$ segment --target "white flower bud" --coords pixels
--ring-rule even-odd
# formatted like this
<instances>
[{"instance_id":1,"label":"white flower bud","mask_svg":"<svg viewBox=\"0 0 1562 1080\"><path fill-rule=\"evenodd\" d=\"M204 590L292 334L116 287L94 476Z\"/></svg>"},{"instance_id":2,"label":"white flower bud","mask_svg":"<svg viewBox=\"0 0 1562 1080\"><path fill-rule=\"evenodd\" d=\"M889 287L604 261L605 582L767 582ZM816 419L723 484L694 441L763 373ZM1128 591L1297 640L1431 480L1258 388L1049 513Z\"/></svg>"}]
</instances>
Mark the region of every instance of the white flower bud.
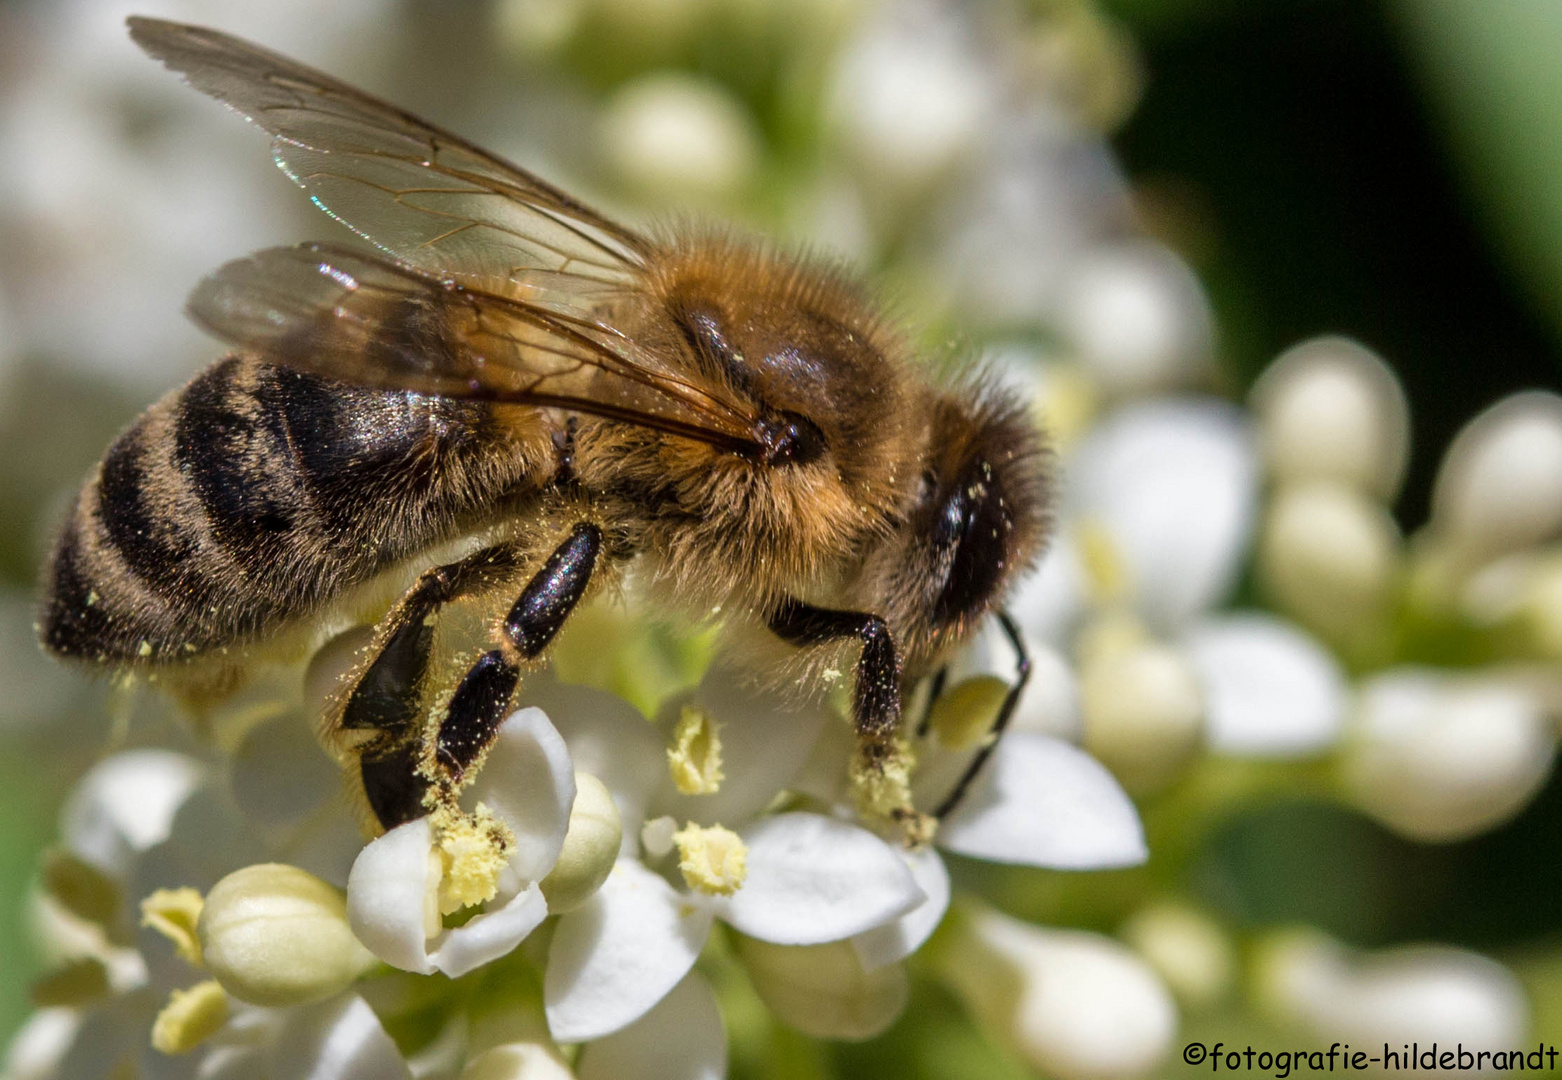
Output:
<instances>
[{"instance_id":1,"label":"white flower bud","mask_svg":"<svg viewBox=\"0 0 1562 1080\"><path fill-rule=\"evenodd\" d=\"M1340 483L1320 482L1282 486L1274 496L1265 519L1258 552L1258 570L1265 588L1285 612L1337 643L1354 648L1381 632L1401 568L1400 536L1392 518L1381 504Z\"/></svg>"},{"instance_id":2,"label":"white flower bud","mask_svg":"<svg viewBox=\"0 0 1562 1080\"><path fill-rule=\"evenodd\" d=\"M1165 248L1145 242L1095 249L1080 259L1070 272L1060 312L1063 330L1080 353L1081 360L1111 395L1136 395L1187 384L1204 373L1209 360L1211 316L1202 288L1186 264Z\"/></svg>"},{"instance_id":3,"label":"white flower bud","mask_svg":"<svg viewBox=\"0 0 1562 1080\"><path fill-rule=\"evenodd\" d=\"M1260 1006L1281 1024L1322 1039L1337 1039L1360 1045L1387 1043L1390 1049L1417 1042L1424 1048L1434 1041L1477 1048L1511 1048L1523 1042L1529 1026L1528 1007L1519 981L1497 962L1465 950L1441 946L1409 946L1365 954L1355 953L1318 931L1309 929L1279 933L1260 945L1253 961L1253 980Z\"/></svg>"},{"instance_id":4,"label":"white flower bud","mask_svg":"<svg viewBox=\"0 0 1562 1080\"><path fill-rule=\"evenodd\" d=\"M838 140L879 185L905 191L919 189L936 180L973 152L985 131L995 95L990 79L961 47L960 34L929 12L902 9L889 15L905 25L882 25L859 38L842 56L829 91L829 112Z\"/></svg>"},{"instance_id":5,"label":"white flower bud","mask_svg":"<svg viewBox=\"0 0 1562 1080\"><path fill-rule=\"evenodd\" d=\"M470 1060L460 1074L460 1080L573 1080L573 1075L556 1048L539 1043L513 1043L492 1048L477 1055Z\"/></svg>"},{"instance_id":6,"label":"white flower bud","mask_svg":"<svg viewBox=\"0 0 1562 1080\"><path fill-rule=\"evenodd\" d=\"M901 1013L908 998L908 983L903 964L891 963L867 971L850 940L805 946L780 946L741 935L737 937L739 954L757 993L772 1012L786 1024L818 1039L859 1040L871 1038L885 1031Z\"/></svg>"},{"instance_id":7,"label":"white flower bud","mask_svg":"<svg viewBox=\"0 0 1562 1080\"><path fill-rule=\"evenodd\" d=\"M625 85L606 106L601 122L600 141L605 158L626 183L661 197L717 197L733 194L747 184L756 170L762 153L758 134L742 106L716 84L688 74L664 73L649 75Z\"/></svg>"},{"instance_id":8,"label":"white flower bud","mask_svg":"<svg viewBox=\"0 0 1562 1080\"><path fill-rule=\"evenodd\" d=\"M1173 648L1151 641L1094 649L1082 657L1079 689L1085 748L1112 771L1129 791L1143 793L1161 789L1174 778L1198 748L1202 735L1204 703L1197 677L1185 657Z\"/></svg>"},{"instance_id":9,"label":"white flower bud","mask_svg":"<svg viewBox=\"0 0 1562 1080\"><path fill-rule=\"evenodd\" d=\"M983 908L954 924L956 937L940 950L944 973L976 1017L995 1039L1015 1049L1032 1067L1061 1080L1116 1080L1147 1075L1162 1062L1176 1032L1179 1017L1171 996L1148 965L1122 944L1097 934L1040 928Z\"/></svg>"},{"instance_id":10,"label":"white flower bud","mask_svg":"<svg viewBox=\"0 0 1562 1080\"><path fill-rule=\"evenodd\" d=\"M1206 1009L1218 1003L1229 991L1235 980L1237 960L1234 946L1220 926L1207 916L1189 907L1171 903L1159 903L1143 909L1122 928L1120 935L1146 959L1176 995L1191 1008Z\"/></svg>"},{"instance_id":11,"label":"white flower bud","mask_svg":"<svg viewBox=\"0 0 1562 1080\"><path fill-rule=\"evenodd\" d=\"M573 910L594 894L611 871L619 852L622 839L622 822L618 809L605 785L595 777L585 773L576 772L576 790L563 847L553 868L539 884L552 914Z\"/></svg>"},{"instance_id":12,"label":"white flower bud","mask_svg":"<svg viewBox=\"0 0 1562 1080\"><path fill-rule=\"evenodd\" d=\"M245 1002L269 1006L293 1005L319 1000L341 992L376 962L372 954L359 943L348 926L344 896L333 887L302 870L281 864L264 864L246 867L222 879L208 894L197 925L205 964L227 992Z\"/></svg>"},{"instance_id":13,"label":"white flower bud","mask_svg":"<svg viewBox=\"0 0 1562 1080\"><path fill-rule=\"evenodd\" d=\"M1562 531L1562 397L1549 392L1529 391L1505 398L1469 422L1447 450L1433 493L1433 526L1474 562L1539 542Z\"/></svg>"},{"instance_id":14,"label":"white flower bud","mask_svg":"<svg viewBox=\"0 0 1562 1080\"><path fill-rule=\"evenodd\" d=\"M1341 763L1341 777L1349 797L1367 813L1404 836L1427 841L1452 841L1476 835L1504 822L1528 803L1549 774L1557 740L1537 702L1519 687L1488 678L1454 678L1429 669L1401 668L1380 675L1361 688L1352 730Z\"/></svg>"},{"instance_id":15,"label":"white flower bud","mask_svg":"<svg viewBox=\"0 0 1562 1080\"><path fill-rule=\"evenodd\" d=\"M575 33L585 12L582 0L501 0L493 9L495 38L503 50L515 52L526 58L549 54L563 47Z\"/></svg>"},{"instance_id":16,"label":"white flower bud","mask_svg":"<svg viewBox=\"0 0 1562 1080\"><path fill-rule=\"evenodd\" d=\"M3 1067L0 1071L8 1080L57 1080L59 1067L81 1024L82 1012L72 1008L42 1008L33 1012L15 1034L6 1050Z\"/></svg>"},{"instance_id":17,"label":"white flower bud","mask_svg":"<svg viewBox=\"0 0 1562 1080\"><path fill-rule=\"evenodd\" d=\"M1548 659L1562 661L1562 557L1553 556L1537 567L1531 577L1524 608L1531 645L1540 655Z\"/></svg>"},{"instance_id":18,"label":"white flower bud","mask_svg":"<svg viewBox=\"0 0 1562 1080\"><path fill-rule=\"evenodd\" d=\"M1272 477L1282 483L1319 480L1343 483L1379 500L1391 499L1398 491L1409 456L1409 406L1396 374L1374 353L1348 338L1328 336L1305 341L1282 354L1255 383L1250 399L1257 413L1265 458Z\"/></svg>"}]
</instances>

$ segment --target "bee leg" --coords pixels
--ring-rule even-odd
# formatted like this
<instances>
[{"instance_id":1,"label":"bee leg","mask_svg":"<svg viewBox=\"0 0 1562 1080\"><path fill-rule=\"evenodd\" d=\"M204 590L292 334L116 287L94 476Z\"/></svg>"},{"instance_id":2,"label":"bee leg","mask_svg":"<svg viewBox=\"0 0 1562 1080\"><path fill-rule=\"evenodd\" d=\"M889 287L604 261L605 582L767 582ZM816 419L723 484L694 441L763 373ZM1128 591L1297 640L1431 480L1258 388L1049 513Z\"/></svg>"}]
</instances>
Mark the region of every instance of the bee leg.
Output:
<instances>
[{"instance_id":1,"label":"bee leg","mask_svg":"<svg viewBox=\"0 0 1562 1080\"><path fill-rule=\"evenodd\" d=\"M422 815L429 784L418 769L423 755L415 737L421 725L421 694L433 644L434 616L442 605L478 591L515 572L521 555L514 546L501 544L476 552L460 561L426 570L381 622L374 656L347 694L336 727L350 731L374 731L375 735L359 756L361 781L371 809L383 827L388 829Z\"/></svg>"},{"instance_id":2,"label":"bee leg","mask_svg":"<svg viewBox=\"0 0 1562 1080\"><path fill-rule=\"evenodd\" d=\"M900 665L891 635L882 618L874 614L820 608L787 598L771 615L768 622L769 629L784 641L801 646L815 645L850 637L857 637L863 645L857 667L852 722L863 745L887 745L895 735L901 712L899 681Z\"/></svg>"},{"instance_id":3,"label":"bee leg","mask_svg":"<svg viewBox=\"0 0 1562 1080\"><path fill-rule=\"evenodd\" d=\"M929 687L929 691L922 711L922 715L916 729L916 734L919 739L925 738L929 732L935 705L942 695L948 678L948 666L944 665L939 667L934 673Z\"/></svg>"},{"instance_id":4,"label":"bee leg","mask_svg":"<svg viewBox=\"0 0 1562 1080\"><path fill-rule=\"evenodd\" d=\"M467 673L450 702L438 733L435 751L437 760L453 782L458 782L490 742L508 712L510 701L519 681L522 664L537 657L548 646L584 594L592 576L602 544L602 531L595 523L579 523L550 556L525 587L500 626L501 647L485 653Z\"/></svg>"},{"instance_id":5,"label":"bee leg","mask_svg":"<svg viewBox=\"0 0 1562 1080\"><path fill-rule=\"evenodd\" d=\"M852 718L859 746L851 768L854 797L866 812L888 818L902 826L909 844L917 847L931 838L932 822L912 807L909 783L909 759L897 737L901 718L900 665L893 640L884 619L874 614L826 609L787 599L771 615L767 624L773 633L790 643L806 647L855 636L863 645L857 666Z\"/></svg>"},{"instance_id":6,"label":"bee leg","mask_svg":"<svg viewBox=\"0 0 1562 1080\"><path fill-rule=\"evenodd\" d=\"M1016 679L1006 694L984 744L971 761L958 782L933 813L934 818L942 820L956 808L994 751L1014 713L1031 675L1031 661L1020 632L1008 612L998 612L997 618L1016 655Z\"/></svg>"}]
</instances>

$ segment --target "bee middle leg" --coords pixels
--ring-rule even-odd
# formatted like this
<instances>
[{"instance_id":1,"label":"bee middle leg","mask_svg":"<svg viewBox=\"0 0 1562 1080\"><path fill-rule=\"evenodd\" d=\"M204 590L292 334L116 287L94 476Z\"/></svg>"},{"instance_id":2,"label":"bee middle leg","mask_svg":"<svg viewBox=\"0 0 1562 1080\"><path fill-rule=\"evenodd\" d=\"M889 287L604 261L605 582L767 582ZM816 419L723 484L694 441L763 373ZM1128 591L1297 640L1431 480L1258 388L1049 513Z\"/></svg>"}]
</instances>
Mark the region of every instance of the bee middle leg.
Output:
<instances>
[{"instance_id":1,"label":"bee middle leg","mask_svg":"<svg viewBox=\"0 0 1562 1080\"><path fill-rule=\"evenodd\" d=\"M346 696L337 726L343 729L375 732L358 758L366 801L382 827L388 829L425 814L434 784L453 789L488 746L507 713L524 663L536 657L551 641L587 589L603 540L599 526L583 522L555 549L525 587L499 627L500 647L484 653L465 674L444 710L433 746L433 770L421 737L423 696L433 642L434 615L445 604L474 594L514 576L525 555L517 545L494 545L457 562L425 571L381 623L376 654Z\"/></svg>"}]
</instances>

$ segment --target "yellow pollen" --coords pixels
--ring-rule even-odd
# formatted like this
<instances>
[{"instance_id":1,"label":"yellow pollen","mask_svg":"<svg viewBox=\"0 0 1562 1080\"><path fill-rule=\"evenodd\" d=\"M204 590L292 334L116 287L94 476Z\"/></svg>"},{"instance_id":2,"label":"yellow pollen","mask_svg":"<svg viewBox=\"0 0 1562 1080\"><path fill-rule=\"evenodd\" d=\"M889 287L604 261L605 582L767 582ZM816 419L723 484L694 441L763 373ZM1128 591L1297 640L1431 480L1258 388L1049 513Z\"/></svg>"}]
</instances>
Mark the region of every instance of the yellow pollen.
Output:
<instances>
[{"instance_id":1,"label":"yellow pollen","mask_svg":"<svg viewBox=\"0 0 1562 1080\"><path fill-rule=\"evenodd\" d=\"M206 980L186 990L173 990L169 1000L154 1021L151 1032L151 1043L154 1049L169 1055L183 1054L192 1050L223 1026L228 1017L228 998L216 980Z\"/></svg>"},{"instance_id":2,"label":"yellow pollen","mask_svg":"<svg viewBox=\"0 0 1562 1080\"><path fill-rule=\"evenodd\" d=\"M448 915L491 899L498 893L498 877L506 865L513 838L508 829L493 817L486 807L479 805L474 814L453 813L436 815L437 847L441 871L438 900L440 915Z\"/></svg>"},{"instance_id":3,"label":"yellow pollen","mask_svg":"<svg viewBox=\"0 0 1562 1080\"><path fill-rule=\"evenodd\" d=\"M690 888L708 895L730 896L740 888L746 877L747 847L736 833L719 825L704 827L691 823L672 837L680 855L679 869Z\"/></svg>"},{"instance_id":4,"label":"yellow pollen","mask_svg":"<svg viewBox=\"0 0 1562 1080\"><path fill-rule=\"evenodd\" d=\"M725 778L722 766L722 749L716 722L707 712L693 705L685 705L673 732L673 745L668 748L667 753L671 777L678 791L686 795L715 794Z\"/></svg>"},{"instance_id":5,"label":"yellow pollen","mask_svg":"<svg viewBox=\"0 0 1562 1080\"><path fill-rule=\"evenodd\" d=\"M1084 517L1075 524L1075 535L1079 556L1088 580L1093 600L1100 605L1122 599L1128 594L1130 583L1129 571L1119 547L1110 532L1100 520Z\"/></svg>"},{"instance_id":6,"label":"yellow pollen","mask_svg":"<svg viewBox=\"0 0 1562 1080\"><path fill-rule=\"evenodd\" d=\"M173 889L159 889L142 900L140 905L142 925L154 929L174 943L178 955L192 965L198 967L203 965L201 946L197 931L197 922L204 905L204 899L198 891L189 887Z\"/></svg>"}]
</instances>

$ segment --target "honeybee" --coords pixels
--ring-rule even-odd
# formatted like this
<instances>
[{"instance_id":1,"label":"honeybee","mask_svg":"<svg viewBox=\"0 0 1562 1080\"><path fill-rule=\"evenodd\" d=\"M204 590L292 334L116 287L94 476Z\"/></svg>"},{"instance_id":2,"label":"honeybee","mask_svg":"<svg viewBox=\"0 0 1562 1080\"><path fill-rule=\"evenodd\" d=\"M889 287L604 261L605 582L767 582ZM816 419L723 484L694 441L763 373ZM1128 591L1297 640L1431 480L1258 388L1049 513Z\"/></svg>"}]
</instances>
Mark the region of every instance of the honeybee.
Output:
<instances>
[{"instance_id":1,"label":"honeybee","mask_svg":"<svg viewBox=\"0 0 1562 1080\"><path fill-rule=\"evenodd\" d=\"M39 628L45 647L64 658L173 678L249 662L277 641L327 623L366 591L466 541L464 555L422 571L386 612L322 724L326 743L354 774L378 826L388 829L427 812L477 766L520 684L582 599L632 568L656 601L699 618L715 609L765 627L794 654L831 654L858 644L852 709L859 776L883 770L896 751L903 695L990 614L1045 544L1049 487L1045 448L1019 400L990 384L936 385L863 289L838 268L712 229L639 232L610 220L531 174L406 112L266 49L210 29L133 16L129 34L147 53L270 133L276 163L323 209L379 250L320 243L265 250L222 267L194 289L188 314L235 350L147 410L113 443L82 491L51 555ZM488 647L451 689L429 685L435 625L445 604L502 594ZM996 728L1001 731L1029 672L1012 621L997 612L1022 661ZM980 755L937 813L947 812L983 761ZM890 812L915 833L920 816L906 803Z\"/></svg>"}]
</instances>

